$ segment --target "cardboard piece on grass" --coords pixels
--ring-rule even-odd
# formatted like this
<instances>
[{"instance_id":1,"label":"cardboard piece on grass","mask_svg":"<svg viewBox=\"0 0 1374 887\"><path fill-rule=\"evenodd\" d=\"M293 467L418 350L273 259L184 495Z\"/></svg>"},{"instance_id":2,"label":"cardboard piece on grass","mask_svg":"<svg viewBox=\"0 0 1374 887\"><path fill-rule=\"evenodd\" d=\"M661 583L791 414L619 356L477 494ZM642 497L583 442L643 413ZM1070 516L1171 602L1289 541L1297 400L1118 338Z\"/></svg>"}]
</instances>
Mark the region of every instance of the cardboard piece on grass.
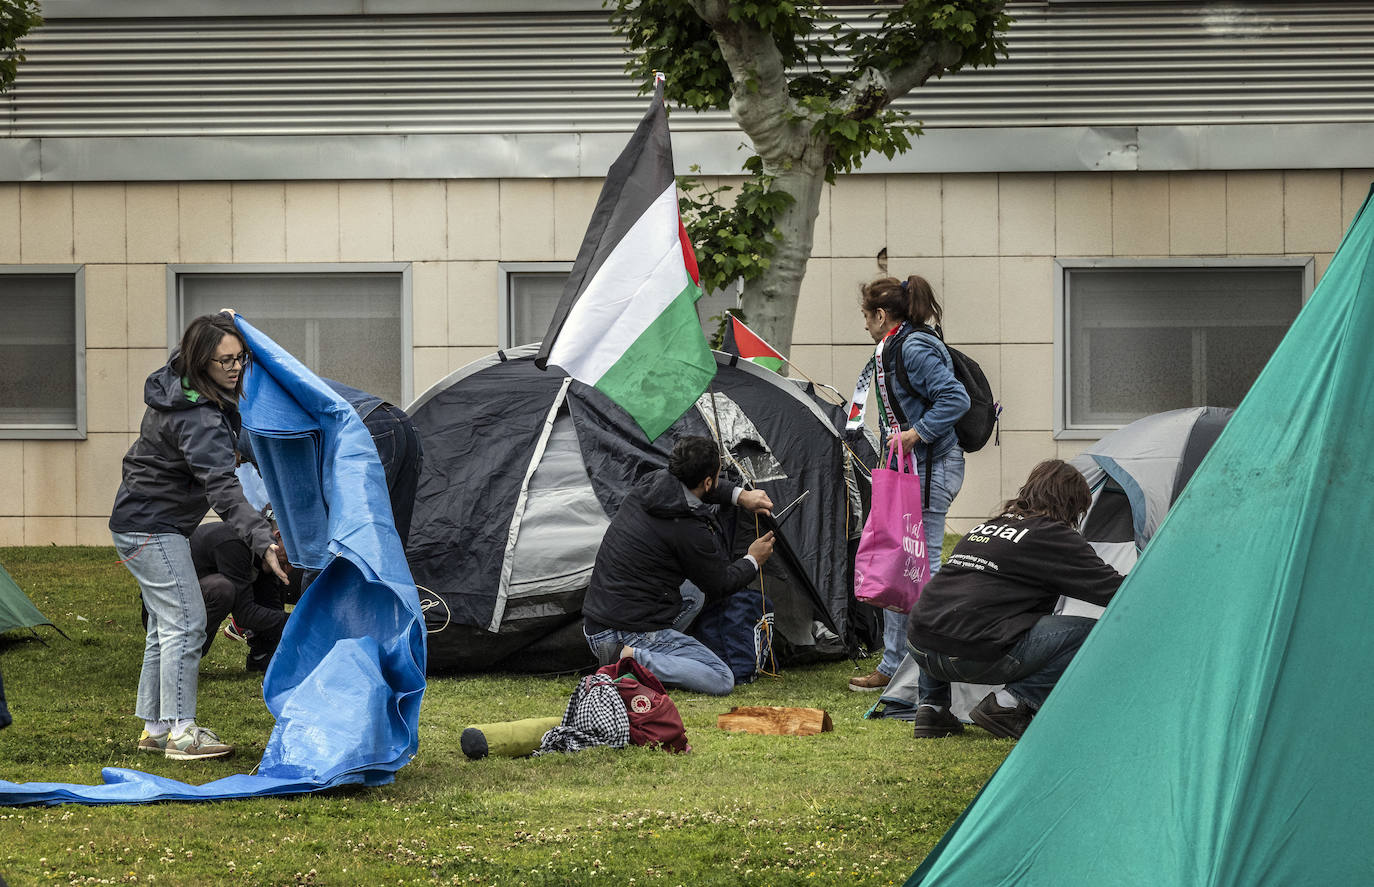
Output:
<instances>
[{"instance_id":1,"label":"cardboard piece on grass","mask_svg":"<svg viewBox=\"0 0 1374 887\"><path fill-rule=\"evenodd\" d=\"M812 735L833 730L833 723L828 713L822 709L810 708L763 706L736 706L726 713L718 716L717 727L723 730L768 735Z\"/></svg>"}]
</instances>

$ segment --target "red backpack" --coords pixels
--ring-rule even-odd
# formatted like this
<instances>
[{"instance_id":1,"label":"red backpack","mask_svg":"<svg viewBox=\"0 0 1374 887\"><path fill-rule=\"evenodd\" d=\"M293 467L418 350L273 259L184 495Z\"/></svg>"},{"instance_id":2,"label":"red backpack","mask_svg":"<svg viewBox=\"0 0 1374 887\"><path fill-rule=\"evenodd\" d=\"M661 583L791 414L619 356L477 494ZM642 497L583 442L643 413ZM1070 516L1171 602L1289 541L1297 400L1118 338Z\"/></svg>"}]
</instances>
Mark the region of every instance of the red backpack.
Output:
<instances>
[{"instance_id":1,"label":"red backpack","mask_svg":"<svg viewBox=\"0 0 1374 887\"><path fill-rule=\"evenodd\" d=\"M663 685L653 673L634 659L622 658L617 662L601 667L597 673L606 675L612 679L626 707L629 720L630 742L637 745L657 746L676 752L690 751L683 722L675 704L668 696Z\"/></svg>"}]
</instances>

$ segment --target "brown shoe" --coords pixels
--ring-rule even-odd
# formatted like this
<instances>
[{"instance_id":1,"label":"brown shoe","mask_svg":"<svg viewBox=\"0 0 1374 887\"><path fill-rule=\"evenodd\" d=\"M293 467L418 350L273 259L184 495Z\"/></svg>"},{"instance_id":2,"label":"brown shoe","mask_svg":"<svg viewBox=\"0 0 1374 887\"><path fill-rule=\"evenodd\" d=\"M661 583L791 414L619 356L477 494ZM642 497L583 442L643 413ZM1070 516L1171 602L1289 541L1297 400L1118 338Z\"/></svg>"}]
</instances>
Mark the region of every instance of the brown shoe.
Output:
<instances>
[{"instance_id":1,"label":"brown shoe","mask_svg":"<svg viewBox=\"0 0 1374 887\"><path fill-rule=\"evenodd\" d=\"M862 677L852 678L848 683L849 690L863 692L871 692L883 690L890 683L890 677L876 670L870 674Z\"/></svg>"}]
</instances>

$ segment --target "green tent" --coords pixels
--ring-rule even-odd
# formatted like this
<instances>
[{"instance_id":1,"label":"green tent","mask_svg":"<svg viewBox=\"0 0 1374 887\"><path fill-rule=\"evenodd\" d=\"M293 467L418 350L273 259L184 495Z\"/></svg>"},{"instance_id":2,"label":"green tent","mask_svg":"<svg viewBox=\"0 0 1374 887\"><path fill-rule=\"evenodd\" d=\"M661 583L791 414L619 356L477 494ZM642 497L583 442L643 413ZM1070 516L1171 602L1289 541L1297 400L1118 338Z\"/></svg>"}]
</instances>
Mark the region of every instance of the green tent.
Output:
<instances>
[{"instance_id":1,"label":"green tent","mask_svg":"<svg viewBox=\"0 0 1374 887\"><path fill-rule=\"evenodd\" d=\"M33 604L4 568L0 565L0 632L18 628L32 627L40 625L53 625Z\"/></svg>"},{"instance_id":2,"label":"green tent","mask_svg":"<svg viewBox=\"0 0 1374 887\"><path fill-rule=\"evenodd\" d=\"M988 784L906 884L910 885L1207 885L1213 887L1374 884L1374 855L1368 846L1374 815L1374 679L1374 589L1370 561L1374 540L1369 501L1374 489L1374 203L1367 199L1316 290L1030 728Z\"/></svg>"}]
</instances>

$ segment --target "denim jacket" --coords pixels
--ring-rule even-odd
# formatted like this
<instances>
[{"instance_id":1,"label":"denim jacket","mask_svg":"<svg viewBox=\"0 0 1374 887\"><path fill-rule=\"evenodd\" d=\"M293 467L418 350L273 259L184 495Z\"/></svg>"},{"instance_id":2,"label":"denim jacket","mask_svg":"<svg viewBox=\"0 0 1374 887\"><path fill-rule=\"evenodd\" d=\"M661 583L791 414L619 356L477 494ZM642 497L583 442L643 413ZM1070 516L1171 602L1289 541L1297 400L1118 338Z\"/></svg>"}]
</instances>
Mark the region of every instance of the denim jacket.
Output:
<instances>
[{"instance_id":1,"label":"denim jacket","mask_svg":"<svg viewBox=\"0 0 1374 887\"><path fill-rule=\"evenodd\" d=\"M922 441L931 445L930 456L936 458L945 454L958 443L952 425L968 411L970 403L966 390L953 374L952 361L943 343L932 333L922 332L907 321L895 335L901 338L900 355L905 364L909 381L919 397L915 397L895 378L891 381L900 407L908 422L906 427L915 428Z\"/></svg>"}]
</instances>

